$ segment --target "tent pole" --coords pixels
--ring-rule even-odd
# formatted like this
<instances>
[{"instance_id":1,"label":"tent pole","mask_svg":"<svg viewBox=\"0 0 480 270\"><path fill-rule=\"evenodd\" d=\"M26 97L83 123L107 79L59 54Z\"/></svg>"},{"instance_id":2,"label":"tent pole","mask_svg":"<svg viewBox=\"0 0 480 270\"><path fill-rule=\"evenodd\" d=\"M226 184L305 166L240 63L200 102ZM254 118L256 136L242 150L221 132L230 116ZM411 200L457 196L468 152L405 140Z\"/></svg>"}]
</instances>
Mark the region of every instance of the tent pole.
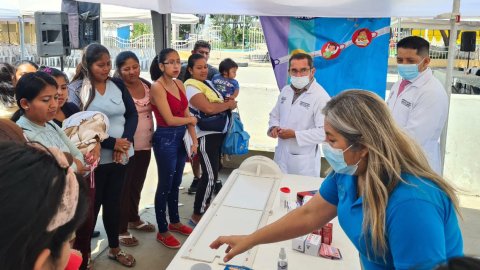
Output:
<instances>
[{"instance_id":1,"label":"tent pole","mask_svg":"<svg viewBox=\"0 0 480 270\"><path fill-rule=\"evenodd\" d=\"M400 42L401 36L401 19L403 18L398 18L398 22L397 37L396 43L398 44L399 40ZM398 76L397 76L399 81L403 79L402 78L398 72ZM398 55L398 48L396 45L397 53Z\"/></svg>"},{"instance_id":2,"label":"tent pole","mask_svg":"<svg viewBox=\"0 0 480 270\"><path fill-rule=\"evenodd\" d=\"M244 52L245 48L245 45L244 47L245 43L245 15L242 17L244 17L243 20L243 28L242 43L242 58L244 58L245 50Z\"/></svg>"},{"instance_id":3,"label":"tent pole","mask_svg":"<svg viewBox=\"0 0 480 270\"><path fill-rule=\"evenodd\" d=\"M19 16L19 29L20 39L21 57L20 61L21 60L25 59L25 52L24 35L25 31L24 30L24 18L23 16Z\"/></svg>"},{"instance_id":4,"label":"tent pole","mask_svg":"<svg viewBox=\"0 0 480 270\"><path fill-rule=\"evenodd\" d=\"M8 40L9 42L7 43L11 44L10 38L10 34L9 21L7 21L7 25L8 35Z\"/></svg>"},{"instance_id":5,"label":"tent pole","mask_svg":"<svg viewBox=\"0 0 480 270\"><path fill-rule=\"evenodd\" d=\"M450 107L451 96L452 90L452 75L454 66L455 52L457 48L457 30L460 19L457 24L457 20L453 16L454 14L459 16L460 10L460 0L454 0L453 3L452 16L450 20L451 27L449 39L449 44L447 65L446 74L445 85L446 91L448 98L449 106L448 111ZM444 126L440 140L440 146L442 161L442 171L444 174L445 168L446 141L447 136L448 122L448 116ZM449 112L446 114L449 115Z\"/></svg>"}]
</instances>

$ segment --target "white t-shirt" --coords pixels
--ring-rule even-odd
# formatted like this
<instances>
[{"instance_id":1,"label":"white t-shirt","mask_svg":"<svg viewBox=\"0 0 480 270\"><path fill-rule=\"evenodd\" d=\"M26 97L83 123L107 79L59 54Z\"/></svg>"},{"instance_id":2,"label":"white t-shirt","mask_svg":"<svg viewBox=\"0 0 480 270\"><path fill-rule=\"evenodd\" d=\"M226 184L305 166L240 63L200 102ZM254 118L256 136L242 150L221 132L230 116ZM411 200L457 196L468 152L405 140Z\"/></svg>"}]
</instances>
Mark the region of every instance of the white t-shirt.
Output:
<instances>
[{"instance_id":1,"label":"white t-shirt","mask_svg":"<svg viewBox=\"0 0 480 270\"><path fill-rule=\"evenodd\" d=\"M199 111L199 109L194 106L190 103L190 99L197 94L203 94L199 89L193 86L190 85L186 87L186 95L189 102L189 107L195 111ZM196 129L197 138L199 138L203 136L216 133L220 133L221 132L213 131L203 131L199 129L198 125L197 124ZM228 129L229 120L227 117L227 120L226 124L222 133L226 133ZM218 95L223 102L223 96L219 93L217 92ZM210 81L206 81L213 87L211 88L215 89L211 83Z\"/></svg>"}]
</instances>

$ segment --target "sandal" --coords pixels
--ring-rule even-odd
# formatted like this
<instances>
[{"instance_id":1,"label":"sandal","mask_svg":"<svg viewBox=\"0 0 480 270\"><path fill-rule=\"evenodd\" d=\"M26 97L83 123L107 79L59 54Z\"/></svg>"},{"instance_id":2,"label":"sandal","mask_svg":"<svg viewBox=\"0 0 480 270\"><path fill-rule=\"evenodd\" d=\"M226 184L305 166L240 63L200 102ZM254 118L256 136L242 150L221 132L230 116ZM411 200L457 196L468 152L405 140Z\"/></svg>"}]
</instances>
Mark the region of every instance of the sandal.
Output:
<instances>
[{"instance_id":1,"label":"sandal","mask_svg":"<svg viewBox=\"0 0 480 270\"><path fill-rule=\"evenodd\" d=\"M139 243L139 241L135 239L135 241L132 234L130 232L129 235L124 235L126 236L120 235L119 236L119 243L124 246L128 247L137 246ZM132 241L132 243L128 244L122 241L124 239L131 239Z\"/></svg>"},{"instance_id":2,"label":"sandal","mask_svg":"<svg viewBox=\"0 0 480 270\"><path fill-rule=\"evenodd\" d=\"M129 263L130 261L126 253L122 250L116 254L115 257L112 257L109 255L106 256L111 260L117 261L118 262L123 266L130 268L134 267L136 265L136 261L134 258L130 265L126 265L122 263L118 260L118 257L123 256Z\"/></svg>"},{"instance_id":3,"label":"sandal","mask_svg":"<svg viewBox=\"0 0 480 270\"><path fill-rule=\"evenodd\" d=\"M89 270L93 269L92 264L93 266L91 259L92 258L88 258L88 260L87 264L86 269Z\"/></svg>"},{"instance_id":4,"label":"sandal","mask_svg":"<svg viewBox=\"0 0 480 270\"><path fill-rule=\"evenodd\" d=\"M197 222L196 224L191 218L188 222L189 224L195 228L197 226Z\"/></svg>"},{"instance_id":5,"label":"sandal","mask_svg":"<svg viewBox=\"0 0 480 270\"><path fill-rule=\"evenodd\" d=\"M154 225L147 221L144 221L143 224L142 224L138 226L130 226L130 224L129 223L128 229L134 229L146 232L151 232L156 231L155 225ZM151 226L151 229L144 228L147 226ZM144 229L142 229L143 227Z\"/></svg>"}]
</instances>

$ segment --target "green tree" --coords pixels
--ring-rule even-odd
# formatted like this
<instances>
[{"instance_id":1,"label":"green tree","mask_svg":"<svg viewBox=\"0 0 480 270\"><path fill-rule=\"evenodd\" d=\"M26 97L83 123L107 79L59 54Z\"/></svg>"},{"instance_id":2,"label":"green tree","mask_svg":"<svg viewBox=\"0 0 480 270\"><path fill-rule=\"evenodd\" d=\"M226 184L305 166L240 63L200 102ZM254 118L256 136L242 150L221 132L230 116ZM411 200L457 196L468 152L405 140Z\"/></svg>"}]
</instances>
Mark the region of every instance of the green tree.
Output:
<instances>
[{"instance_id":1,"label":"green tree","mask_svg":"<svg viewBox=\"0 0 480 270\"><path fill-rule=\"evenodd\" d=\"M131 31L131 34L130 39L134 39L142 35L147 34L151 34L152 32L151 26L146 24L136 23L134 23L133 26L133 31Z\"/></svg>"},{"instance_id":2,"label":"green tree","mask_svg":"<svg viewBox=\"0 0 480 270\"><path fill-rule=\"evenodd\" d=\"M243 20L243 16L233 15L209 15L213 25L222 27L222 39L225 48L236 48L237 46L241 46L242 37L243 33L243 26L244 22ZM253 26L254 23L259 21L258 16L245 16L245 40L247 40L249 28ZM227 45L230 43L230 46Z\"/></svg>"}]
</instances>

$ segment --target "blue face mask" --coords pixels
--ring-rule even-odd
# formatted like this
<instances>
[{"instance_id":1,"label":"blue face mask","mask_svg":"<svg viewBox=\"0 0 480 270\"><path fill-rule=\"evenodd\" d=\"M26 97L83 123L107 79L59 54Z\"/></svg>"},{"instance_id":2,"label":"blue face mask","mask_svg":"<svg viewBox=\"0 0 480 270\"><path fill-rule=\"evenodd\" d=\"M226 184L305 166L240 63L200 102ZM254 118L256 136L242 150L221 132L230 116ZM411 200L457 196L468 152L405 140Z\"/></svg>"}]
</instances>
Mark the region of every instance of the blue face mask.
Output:
<instances>
[{"instance_id":1,"label":"blue face mask","mask_svg":"<svg viewBox=\"0 0 480 270\"><path fill-rule=\"evenodd\" d=\"M414 79L420 75L420 73L418 69L419 64L422 63L425 58L417 64L397 64L398 73L399 73L401 77L405 80L410 81Z\"/></svg>"},{"instance_id":2,"label":"blue face mask","mask_svg":"<svg viewBox=\"0 0 480 270\"><path fill-rule=\"evenodd\" d=\"M354 174L358 168L358 165L362 159L361 159L354 165L348 166L344 159L344 157L343 153L352 147L352 145L351 145L346 149L344 150L332 148L329 143L323 141L322 146L323 152L328 162L336 173L350 175L354 175Z\"/></svg>"}]
</instances>

